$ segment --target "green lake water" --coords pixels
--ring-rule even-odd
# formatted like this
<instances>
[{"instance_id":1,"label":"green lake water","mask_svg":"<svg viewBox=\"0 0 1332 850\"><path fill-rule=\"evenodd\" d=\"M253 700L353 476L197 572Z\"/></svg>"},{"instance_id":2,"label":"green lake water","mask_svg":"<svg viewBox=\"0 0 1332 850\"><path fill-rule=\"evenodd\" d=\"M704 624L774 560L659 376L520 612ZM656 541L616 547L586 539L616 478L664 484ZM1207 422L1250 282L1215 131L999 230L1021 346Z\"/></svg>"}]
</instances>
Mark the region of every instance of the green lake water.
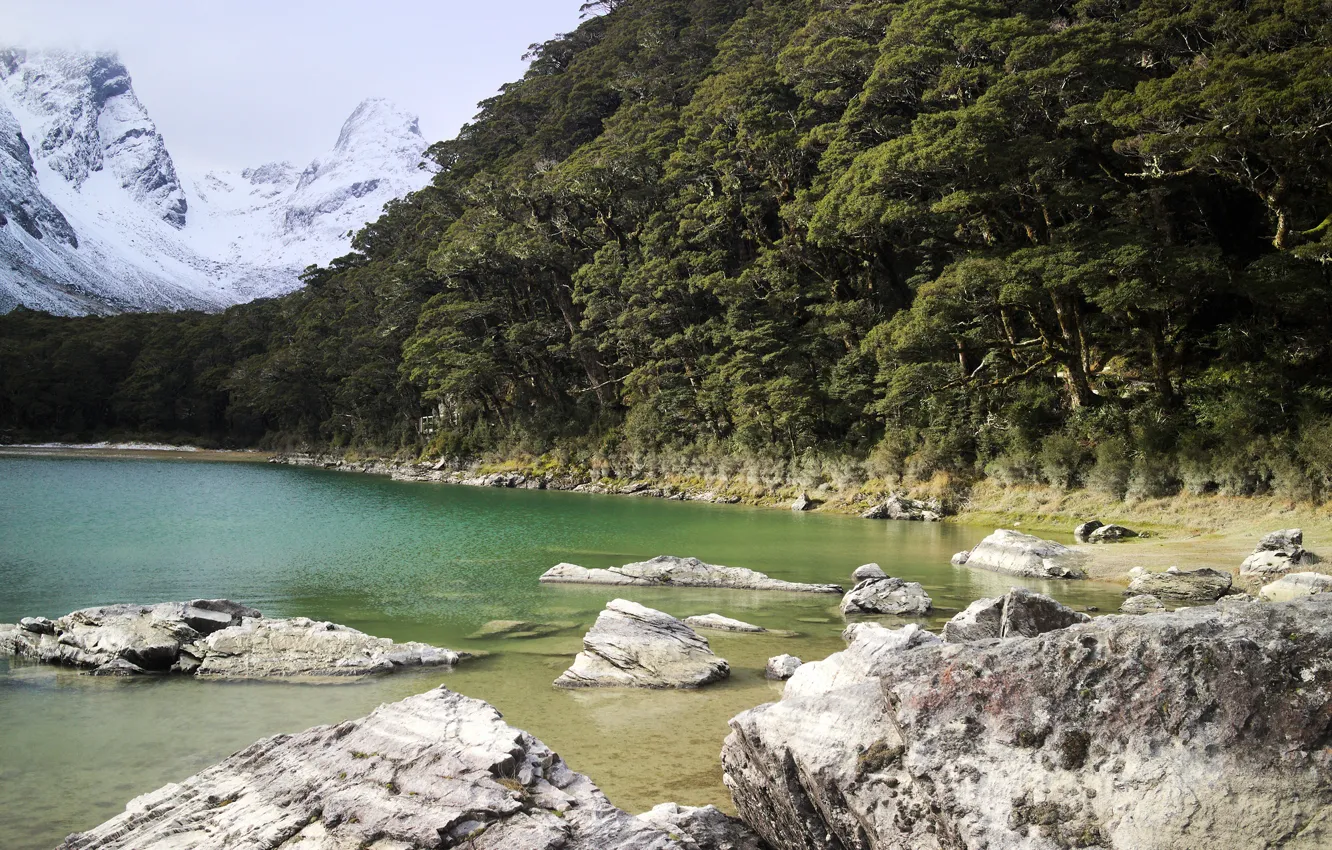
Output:
<instances>
[{"instance_id":1,"label":"green lake water","mask_svg":"<svg viewBox=\"0 0 1332 850\"><path fill-rule=\"evenodd\" d=\"M786 652L814 661L842 648L838 596L711 590L541 586L536 577L561 560L601 568L662 554L690 555L795 581L848 583L854 567L873 560L891 574L922 583L937 606L925 623L933 629L977 597L1001 594L1015 579L949 565L950 554L973 545L992 529L943 524L904 523L626 497L405 483L369 476L258 464L74 458L0 457L0 623L36 615L53 617L96 604L224 597L251 604L270 616L307 616L346 624L375 635L491 653L450 671L412 672L353 684L227 683L168 678L114 680L0 657L0 849L46 848L119 812L130 798L195 772L262 737L360 716L379 705L441 685L496 704L509 722L536 735L601 786L615 803L635 813L661 801L729 806L717 756L732 715L780 696L782 686L762 678L767 657ZM598 612L617 595L681 617L712 612L799 633L793 637L704 633L733 669L729 681L697 691L555 690L550 683L567 667ZM555 636L529 640L468 639L479 626L497 618L575 623ZM1024 582L1073 606L1115 610L1119 588L1092 583Z\"/></svg>"}]
</instances>

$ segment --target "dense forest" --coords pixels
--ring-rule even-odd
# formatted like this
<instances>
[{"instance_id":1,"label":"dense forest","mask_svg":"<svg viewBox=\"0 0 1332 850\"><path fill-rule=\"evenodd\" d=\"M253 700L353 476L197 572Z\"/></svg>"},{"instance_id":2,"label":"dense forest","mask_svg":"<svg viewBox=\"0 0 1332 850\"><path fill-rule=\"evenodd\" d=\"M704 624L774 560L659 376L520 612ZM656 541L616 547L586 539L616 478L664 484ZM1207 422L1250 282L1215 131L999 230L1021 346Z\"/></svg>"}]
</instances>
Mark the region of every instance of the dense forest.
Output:
<instances>
[{"instance_id":1,"label":"dense forest","mask_svg":"<svg viewBox=\"0 0 1332 850\"><path fill-rule=\"evenodd\" d=\"M355 237L352 254L306 272L301 291L212 315L183 313L64 319L21 310L0 318L0 441L138 434L238 445L342 447L436 457L537 456L647 470L668 461L767 458L794 465L834 460L864 476L911 483L940 475L1095 487L1116 496L1219 491L1322 499L1332 494L1332 11L1326 0L601 0L575 31L531 48L529 71L488 101L457 137L430 149L441 170L431 187L396 203ZM438 429L420 434L421 416L437 415Z\"/></svg>"}]
</instances>

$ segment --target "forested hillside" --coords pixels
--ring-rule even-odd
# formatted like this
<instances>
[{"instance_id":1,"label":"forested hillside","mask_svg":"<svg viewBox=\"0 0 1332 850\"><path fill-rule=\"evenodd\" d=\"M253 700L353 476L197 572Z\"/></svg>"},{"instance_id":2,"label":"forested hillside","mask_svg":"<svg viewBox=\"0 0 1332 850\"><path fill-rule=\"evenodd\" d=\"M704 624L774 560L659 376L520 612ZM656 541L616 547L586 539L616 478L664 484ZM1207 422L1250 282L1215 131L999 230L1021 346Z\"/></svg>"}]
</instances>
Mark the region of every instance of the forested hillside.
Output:
<instances>
[{"instance_id":1,"label":"forested hillside","mask_svg":"<svg viewBox=\"0 0 1332 850\"><path fill-rule=\"evenodd\" d=\"M0 318L0 438L15 439L132 433L191 436L224 444L317 445L457 456L520 454L649 466L665 457L851 459L866 476L924 481L937 474L1094 486L1115 495L1218 490L1324 498L1332 481L1332 6L1322 0L1011 0L603 0L576 31L532 48L528 73L485 104L458 137L431 149L442 170L432 186L394 205L355 238L355 253L307 274L303 291L214 314L169 314L67 320L21 311ZM422 438L417 418L439 411L442 429Z\"/></svg>"}]
</instances>

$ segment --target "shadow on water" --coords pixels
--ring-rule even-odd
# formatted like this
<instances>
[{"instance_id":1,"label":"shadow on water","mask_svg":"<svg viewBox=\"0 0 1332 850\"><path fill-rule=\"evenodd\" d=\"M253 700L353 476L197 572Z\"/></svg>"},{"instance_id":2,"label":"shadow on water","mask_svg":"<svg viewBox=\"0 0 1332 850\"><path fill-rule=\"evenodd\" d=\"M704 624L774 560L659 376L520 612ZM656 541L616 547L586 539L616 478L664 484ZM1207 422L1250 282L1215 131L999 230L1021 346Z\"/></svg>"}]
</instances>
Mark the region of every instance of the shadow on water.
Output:
<instances>
[{"instance_id":1,"label":"shadow on water","mask_svg":"<svg viewBox=\"0 0 1332 850\"><path fill-rule=\"evenodd\" d=\"M668 553L756 569L792 581L849 583L850 570L866 561L925 586L937 608L923 623L935 627L974 599L1007 591L1011 578L948 565L949 555L975 543L991 529L867 521L855 518L633 498L413 484L350 474L262 465L48 458L0 458L0 480L7 508L0 520L0 623L110 602L229 597L277 616L307 616L344 623L374 634L493 653L450 672L428 671L341 685L207 683L189 680L109 681L51 668L0 661L0 846L17 850L49 846L120 811L127 799L198 770L262 737L363 715L375 706L442 684L497 705L510 722L533 733L598 782L616 804L637 812L663 800L728 805L717 756L730 716L781 694L762 674L767 657L787 652L812 661L842 648L837 596L693 589L541 586L536 577L560 560L599 568ZM729 682L694 692L564 691L551 688L605 602L619 595L680 616L713 612L797 633L793 636L705 634L734 670ZM1033 582L1028 585L1076 606L1114 610L1119 589L1090 583ZM571 624L551 636L521 640L468 637L494 618Z\"/></svg>"}]
</instances>

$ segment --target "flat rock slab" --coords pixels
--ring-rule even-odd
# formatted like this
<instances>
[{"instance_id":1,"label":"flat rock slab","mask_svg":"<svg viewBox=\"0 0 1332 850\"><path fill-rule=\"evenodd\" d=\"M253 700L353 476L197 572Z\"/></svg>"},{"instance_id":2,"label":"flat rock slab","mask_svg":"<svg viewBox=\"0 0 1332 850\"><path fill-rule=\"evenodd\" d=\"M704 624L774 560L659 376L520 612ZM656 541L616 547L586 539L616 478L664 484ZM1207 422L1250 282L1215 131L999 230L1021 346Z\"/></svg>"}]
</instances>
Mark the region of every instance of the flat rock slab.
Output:
<instances>
[{"instance_id":1,"label":"flat rock slab","mask_svg":"<svg viewBox=\"0 0 1332 850\"><path fill-rule=\"evenodd\" d=\"M1144 573L1133 577L1125 596L1152 595L1163 601L1171 601L1208 604L1232 592L1233 576L1229 573L1207 568L1188 571L1169 571L1157 573Z\"/></svg>"},{"instance_id":2,"label":"flat rock slab","mask_svg":"<svg viewBox=\"0 0 1332 850\"><path fill-rule=\"evenodd\" d=\"M729 663L713 654L707 641L679 620L664 613L620 598L609 602L583 640L584 651L578 653L572 666L553 683L563 688L600 687L693 688L719 681L729 676Z\"/></svg>"},{"instance_id":3,"label":"flat rock slab","mask_svg":"<svg viewBox=\"0 0 1332 850\"><path fill-rule=\"evenodd\" d=\"M549 636L573 629L578 624L569 622L561 622L547 623L511 620L495 620L488 622L469 635L468 639L529 639Z\"/></svg>"},{"instance_id":4,"label":"flat rock slab","mask_svg":"<svg viewBox=\"0 0 1332 850\"><path fill-rule=\"evenodd\" d=\"M282 678L343 679L417 666L451 666L468 655L419 643L396 643L343 626L304 618L264 619L258 610L225 600L196 600L149 605L121 604L82 609L53 621L29 617L17 627L0 627L0 653L18 655L43 662L89 669L100 675L172 673L214 678Z\"/></svg>"},{"instance_id":5,"label":"flat rock slab","mask_svg":"<svg viewBox=\"0 0 1332 850\"><path fill-rule=\"evenodd\" d=\"M589 778L573 771L539 740L504 723L494 707L441 688L378 708L365 718L266 739L193 776L131 800L124 813L91 830L67 837L60 850L182 850L186 848L281 850L411 850L456 847L483 850L723 850L711 840L718 821L710 816L662 816L678 831L674 839L651 819L637 818L611 805ZM683 832L698 821L701 841ZM737 835L740 828L727 822L725 826Z\"/></svg>"},{"instance_id":6,"label":"flat rock slab","mask_svg":"<svg viewBox=\"0 0 1332 850\"><path fill-rule=\"evenodd\" d=\"M742 633L763 633L768 631L766 628L735 619L725 617L715 613L687 617L682 621L691 628L702 628L722 631Z\"/></svg>"},{"instance_id":7,"label":"flat rock slab","mask_svg":"<svg viewBox=\"0 0 1332 850\"><path fill-rule=\"evenodd\" d=\"M590 569L567 563L557 564L540 577L540 582L667 587L697 587L817 593L843 593L841 586L830 584L811 584L783 581L749 569L712 565L691 557L659 556L648 561L632 563L607 569Z\"/></svg>"},{"instance_id":8,"label":"flat rock slab","mask_svg":"<svg viewBox=\"0 0 1332 850\"><path fill-rule=\"evenodd\" d=\"M944 625L943 637L946 642L956 642L1017 637L1033 637L1051 631L1091 621L1088 615L1074 610L1049 597L1023 588L1015 587L1002 597L978 599Z\"/></svg>"},{"instance_id":9,"label":"flat rock slab","mask_svg":"<svg viewBox=\"0 0 1332 850\"><path fill-rule=\"evenodd\" d=\"M869 577L861 581L843 597L839 607L843 615L854 614L922 615L932 610L932 601L919 582L908 582L896 577Z\"/></svg>"},{"instance_id":10,"label":"flat rock slab","mask_svg":"<svg viewBox=\"0 0 1332 850\"><path fill-rule=\"evenodd\" d=\"M1332 575L1310 572L1289 573L1280 579L1263 587L1259 592L1259 598L1273 602L1281 602L1322 593L1332 593Z\"/></svg>"},{"instance_id":11,"label":"flat rock slab","mask_svg":"<svg viewBox=\"0 0 1332 850\"><path fill-rule=\"evenodd\" d=\"M1007 529L998 529L971 550L965 562L965 566L981 568L1010 575L1034 578L1055 578L1080 579L1086 576L1079 566L1087 556L1061 544Z\"/></svg>"},{"instance_id":12,"label":"flat rock slab","mask_svg":"<svg viewBox=\"0 0 1332 850\"><path fill-rule=\"evenodd\" d=\"M721 753L726 780L740 816L777 850L951 848L1046 850L1070 847L1208 849L1239 847L1322 848L1332 846L1332 763L1326 750L1332 727L1328 706L1332 677L1332 593L1284 603L1221 604L1143 617L1114 616L1025 639L885 648L889 636L855 634L847 650L801 667L787 684L782 700L737 715Z\"/></svg>"}]
</instances>

